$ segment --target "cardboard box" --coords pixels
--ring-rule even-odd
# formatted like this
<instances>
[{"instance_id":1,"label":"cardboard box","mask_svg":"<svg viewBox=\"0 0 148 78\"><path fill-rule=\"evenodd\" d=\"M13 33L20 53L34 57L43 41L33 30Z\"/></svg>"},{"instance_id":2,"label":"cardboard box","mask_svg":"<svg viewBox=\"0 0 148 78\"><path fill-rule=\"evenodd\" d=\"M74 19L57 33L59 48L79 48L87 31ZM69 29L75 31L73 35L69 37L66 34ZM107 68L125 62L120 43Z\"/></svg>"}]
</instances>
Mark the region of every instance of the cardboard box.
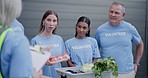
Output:
<instances>
[{"instance_id":1,"label":"cardboard box","mask_svg":"<svg viewBox=\"0 0 148 78\"><path fill-rule=\"evenodd\" d=\"M95 78L95 74L92 72L90 72L84 73L80 71L80 67L66 67L62 68L56 68L57 74L58 74L58 78L61 78L61 76L65 76L65 78ZM115 78L113 77L111 72L106 71L102 73L102 78ZM75 72L73 73L69 72L66 70L71 70Z\"/></svg>"}]
</instances>

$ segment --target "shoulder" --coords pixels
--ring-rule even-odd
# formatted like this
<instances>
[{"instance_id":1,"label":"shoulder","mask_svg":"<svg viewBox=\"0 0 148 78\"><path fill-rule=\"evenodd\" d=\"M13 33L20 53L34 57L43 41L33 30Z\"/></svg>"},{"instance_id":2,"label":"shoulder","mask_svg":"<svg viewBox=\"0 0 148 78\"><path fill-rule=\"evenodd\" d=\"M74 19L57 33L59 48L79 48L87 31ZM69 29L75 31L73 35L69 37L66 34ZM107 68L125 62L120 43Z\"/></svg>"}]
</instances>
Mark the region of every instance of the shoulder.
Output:
<instances>
[{"instance_id":1,"label":"shoulder","mask_svg":"<svg viewBox=\"0 0 148 78\"><path fill-rule=\"evenodd\" d=\"M99 26L98 28L101 29L99 28L104 28L109 25L109 22L105 22L105 23Z\"/></svg>"},{"instance_id":2,"label":"shoulder","mask_svg":"<svg viewBox=\"0 0 148 78\"><path fill-rule=\"evenodd\" d=\"M109 23L107 22L101 25L97 28L97 32L101 31L105 29L109 26Z\"/></svg>"},{"instance_id":3,"label":"shoulder","mask_svg":"<svg viewBox=\"0 0 148 78\"><path fill-rule=\"evenodd\" d=\"M34 40L39 39L39 35L37 35L30 40Z\"/></svg>"},{"instance_id":4,"label":"shoulder","mask_svg":"<svg viewBox=\"0 0 148 78\"><path fill-rule=\"evenodd\" d=\"M30 41L30 45L32 46L36 46L35 45L40 43L37 41L40 41L40 38L38 34L37 36L33 37Z\"/></svg>"},{"instance_id":5,"label":"shoulder","mask_svg":"<svg viewBox=\"0 0 148 78\"><path fill-rule=\"evenodd\" d=\"M92 37L87 37L87 39L94 41L96 41L96 39Z\"/></svg>"},{"instance_id":6,"label":"shoulder","mask_svg":"<svg viewBox=\"0 0 148 78\"><path fill-rule=\"evenodd\" d=\"M74 41L75 41L75 37L71 38L65 41L65 43L70 43Z\"/></svg>"},{"instance_id":7,"label":"shoulder","mask_svg":"<svg viewBox=\"0 0 148 78\"><path fill-rule=\"evenodd\" d=\"M20 44L24 44L28 43L29 45L29 41L28 38L24 35L20 33L16 32L8 32L5 38L5 42L9 43L10 45L13 44L11 45L15 44L17 45Z\"/></svg>"},{"instance_id":8,"label":"shoulder","mask_svg":"<svg viewBox=\"0 0 148 78\"><path fill-rule=\"evenodd\" d=\"M130 28L135 28L131 23L124 21L122 21L122 25L123 25Z\"/></svg>"},{"instance_id":9,"label":"shoulder","mask_svg":"<svg viewBox=\"0 0 148 78\"><path fill-rule=\"evenodd\" d=\"M53 35L53 37L59 38L63 38L61 36L57 35Z\"/></svg>"},{"instance_id":10,"label":"shoulder","mask_svg":"<svg viewBox=\"0 0 148 78\"><path fill-rule=\"evenodd\" d=\"M122 21L122 25L126 26L129 30L133 31L134 30L135 32L136 28L130 23L125 21Z\"/></svg>"},{"instance_id":11,"label":"shoulder","mask_svg":"<svg viewBox=\"0 0 148 78\"><path fill-rule=\"evenodd\" d=\"M55 39L63 40L61 36L57 35L56 35L51 36Z\"/></svg>"},{"instance_id":12,"label":"shoulder","mask_svg":"<svg viewBox=\"0 0 148 78\"><path fill-rule=\"evenodd\" d=\"M40 38L39 35L37 35L31 39L30 42L31 43L36 43L36 41L40 40L41 36Z\"/></svg>"},{"instance_id":13,"label":"shoulder","mask_svg":"<svg viewBox=\"0 0 148 78\"><path fill-rule=\"evenodd\" d=\"M17 41L19 40L23 41L24 40L28 40L26 36L20 33L16 32L8 32L6 36L7 40L8 39L14 40L13 39Z\"/></svg>"},{"instance_id":14,"label":"shoulder","mask_svg":"<svg viewBox=\"0 0 148 78\"><path fill-rule=\"evenodd\" d=\"M86 38L92 42L97 42L95 38L91 37L88 37Z\"/></svg>"}]
</instances>

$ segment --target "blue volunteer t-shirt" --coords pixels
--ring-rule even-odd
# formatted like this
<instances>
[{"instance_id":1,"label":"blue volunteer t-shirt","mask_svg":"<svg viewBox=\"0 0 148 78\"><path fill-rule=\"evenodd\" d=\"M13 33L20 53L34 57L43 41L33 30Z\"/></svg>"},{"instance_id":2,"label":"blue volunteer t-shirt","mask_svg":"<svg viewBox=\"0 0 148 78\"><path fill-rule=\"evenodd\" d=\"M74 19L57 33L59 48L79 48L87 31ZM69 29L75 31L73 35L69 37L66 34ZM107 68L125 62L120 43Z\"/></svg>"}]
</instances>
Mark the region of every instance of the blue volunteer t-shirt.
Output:
<instances>
[{"instance_id":1,"label":"blue volunteer t-shirt","mask_svg":"<svg viewBox=\"0 0 148 78\"><path fill-rule=\"evenodd\" d=\"M118 72L121 73L126 73L130 72L134 70L133 61L132 47L132 43L139 44L141 39L141 38L137 31L135 27L131 25L131 24L124 21L122 21L120 25L121 26L111 26L108 22L104 24L99 27L98 27L95 37L98 43L98 45L101 50L101 54L102 58L105 58L109 56L113 57L116 61L118 68Z\"/></svg>"},{"instance_id":2,"label":"blue volunteer t-shirt","mask_svg":"<svg viewBox=\"0 0 148 78\"><path fill-rule=\"evenodd\" d=\"M29 47L30 46L29 43L28 39L23 35L17 32L8 32L6 36L2 47L1 58L1 67L2 73L4 78L22 78L29 77L33 76L33 67L32 62L31 55Z\"/></svg>"},{"instance_id":3,"label":"blue volunteer t-shirt","mask_svg":"<svg viewBox=\"0 0 148 78\"><path fill-rule=\"evenodd\" d=\"M94 58L98 58L100 57L100 53L98 47L97 42L94 38L88 37L87 37L83 39L78 39L74 37L75 38L72 38L68 40L65 42L66 48L68 51L68 53L71 59L72 63L76 66L81 66L86 63L92 63L92 59Z\"/></svg>"},{"instance_id":4,"label":"blue volunteer t-shirt","mask_svg":"<svg viewBox=\"0 0 148 78\"><path fill-rule=\"evenodd\" d=\"M37 35L37 36L33 38L30 42L31 45L33 46L38 44L42 47L44 47L42 48L46 47L50 45L51 46L50 53L51 51L51 56L57 56L62 55L65 51L65 45L63 40L60 36L56 35L51 35L51 36L47 38L48 37L42 37L44 36ZM61 63L60 62L52 66L50 66L44 65L43 70L43 75L48 76L53 78L57 78L57 74L55 68L61 68Z\"/></svg>"}]
</instances>

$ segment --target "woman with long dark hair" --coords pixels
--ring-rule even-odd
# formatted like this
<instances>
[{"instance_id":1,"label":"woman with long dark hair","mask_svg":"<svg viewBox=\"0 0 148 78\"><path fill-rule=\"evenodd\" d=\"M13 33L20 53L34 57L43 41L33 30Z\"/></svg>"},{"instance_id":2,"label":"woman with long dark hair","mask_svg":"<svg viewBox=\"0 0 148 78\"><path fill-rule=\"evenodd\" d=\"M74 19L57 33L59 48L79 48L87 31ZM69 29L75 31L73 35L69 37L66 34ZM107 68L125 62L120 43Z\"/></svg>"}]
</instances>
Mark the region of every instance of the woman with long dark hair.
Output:
<instances>
[{"instance_id":1,"label":"woman with long dark hair","mask_svg":"<svg viewBox=\"0 0 148 78\"><path fill-rule=\"evenodd\" d=\"M47 10L43 16L41 22L39 33L39 34L32 39L30 43L31 43L32 46L36 45L40 45L43 49L44 48L50 45L51 46L50 51L52 55L53 56L55 57L63 54L65 50L65 47L63 39L59 36L55 34L55 33L58 23L59 19L58 21L58 16L56 12L52 10ZM61 63L60 62L56 63L53 63L47 62L46 65L44 65L42 72L43 70L43 75L48 76L53 78L57 78L57 74L56 73L55 68L59 68L61 67Z\"/></svg>"},{"instance_id":2,"label":"woman with long dark hair","mask_svg":"<svg viewBox=\"0 0 148 78\"><path fill-rule=\"evenodd\" d=\"M66 48L70 57L70 59L68 61L68 66L72 67L75 66L81 66L86 63L91 63L96 60L96 59L100 57L100 54L98 48L97 42L94 38L90 37L90 19L87 17L83 16L79 18L76 25L76 30L75 37L74 37L70 39L69 39L65 42Z\"/></svg>"}]
</instances>

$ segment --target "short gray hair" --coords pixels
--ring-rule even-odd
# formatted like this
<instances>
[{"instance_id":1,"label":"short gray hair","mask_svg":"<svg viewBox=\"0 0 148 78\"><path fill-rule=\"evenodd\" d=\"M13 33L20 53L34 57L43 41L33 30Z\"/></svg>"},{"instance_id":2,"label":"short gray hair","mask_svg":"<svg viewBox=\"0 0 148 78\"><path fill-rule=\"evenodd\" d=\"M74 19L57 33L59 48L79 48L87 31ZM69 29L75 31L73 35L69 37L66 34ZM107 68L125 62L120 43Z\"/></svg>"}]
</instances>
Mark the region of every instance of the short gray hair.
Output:
<instances>
[{"instance_id":1,"label":"short gray hair","mask_svg":"<svg viewBox=\"0 0 148 78\"><path fill-rule=\"evenodd\" d=\"M0 24L2 24L4 26L10 26L11 24L14 20L16 18L20 16L22 9L22 4L21 0L0 0Z\"/></svg>"},{"instance_id":2,"label":"short gray hair","mask_svg":"<svg viewBox=\"0 0 148 78\"><path fill-rule=\"evenodd\" d=\"M124 4L120 2L115 1L111 4L114 5L121 5L122 6L122 10L124 14L125 12L125 5Z\"/></svg>"}]
</instances>

